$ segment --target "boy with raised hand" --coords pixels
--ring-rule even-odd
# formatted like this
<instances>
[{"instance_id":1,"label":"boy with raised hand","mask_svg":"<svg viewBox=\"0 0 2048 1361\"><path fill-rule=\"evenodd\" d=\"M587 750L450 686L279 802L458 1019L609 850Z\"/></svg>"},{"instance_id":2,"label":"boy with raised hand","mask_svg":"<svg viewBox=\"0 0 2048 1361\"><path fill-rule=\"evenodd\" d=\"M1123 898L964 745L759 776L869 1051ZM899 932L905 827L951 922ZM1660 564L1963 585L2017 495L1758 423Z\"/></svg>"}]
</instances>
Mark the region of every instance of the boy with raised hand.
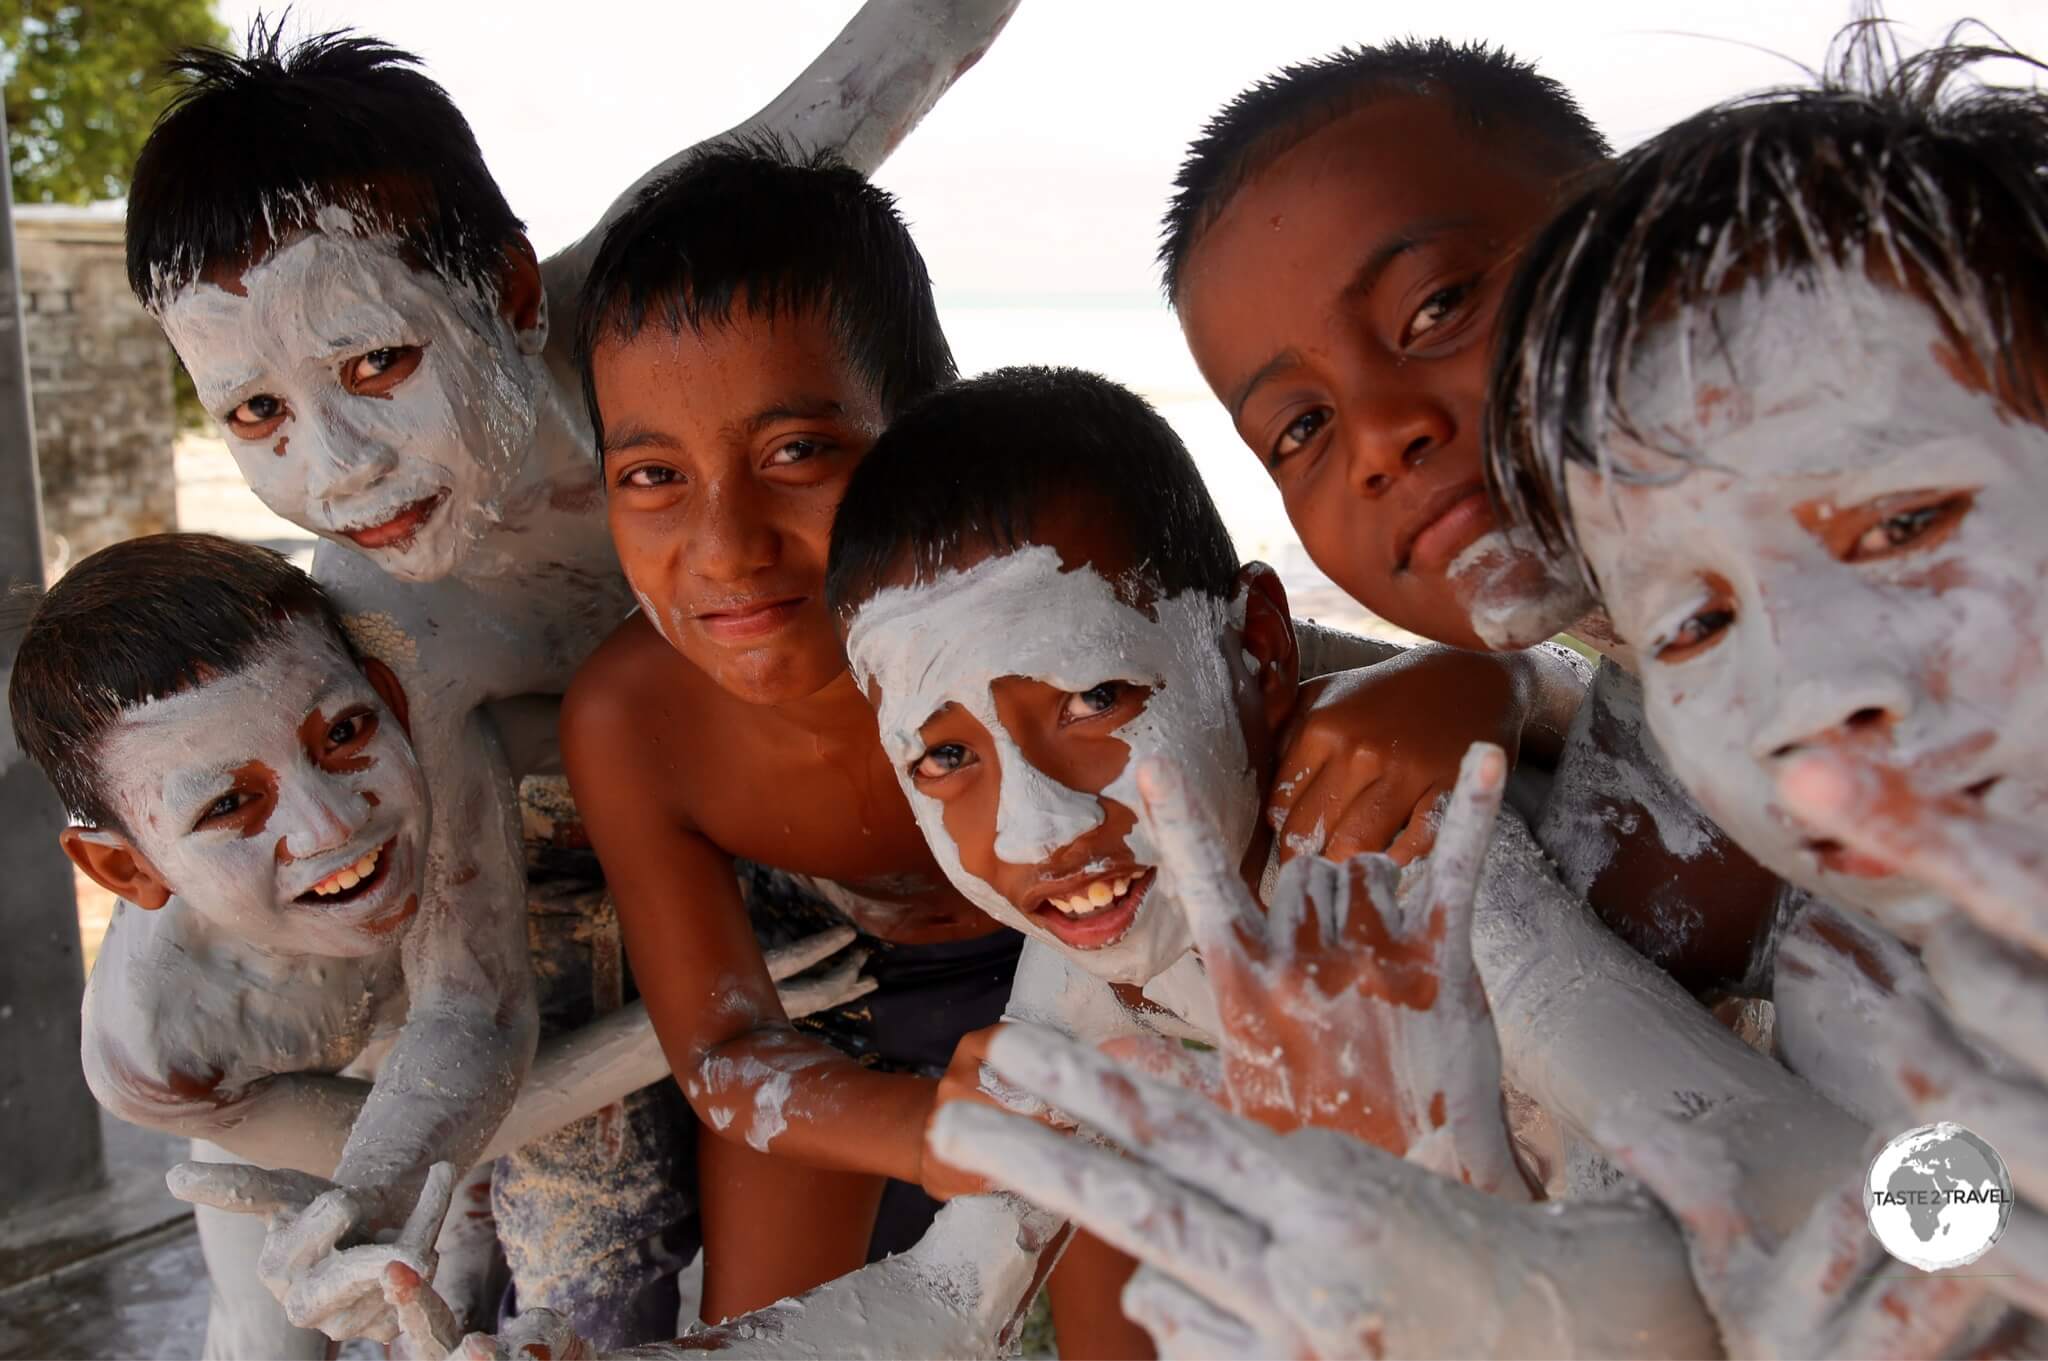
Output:
<instances>
[{"instance_id":1,"label":"boy with raised hand","mask_svg":"<svg viewBox=\"0 0 2048 1361\"><path fill-rule=\"evenodd\" d=\"M979 1186L922 1158L924 1124L943 1090L973 1091L980 1043L969 1034L1001 1016L1018 944L947 883L903 797L825 606L827 542L848 477L899 410L953 376L921 258L886 198L844 165L795 159L767 147L707 153L649 191L607 235L578 323L619 556L642 606L580 673L564 713L569 773L620 902L629 948L672 1059L708 1132L700 1153L707 1195L707 1320L733 1316L860 1264L884 1178L945 1193ZM878 1071L787 1025L768 996L728 869L733 855L811 876L877 942L878 991L864 1002L866 1043L899 1071ZM1523 682L1490 658L1451 658L1497 677L1493 707L1472 705L1466 721L1491 735L1513 727ZM1402 819L1441 772L1413 758L1384 771ZM1084 1249L1073 1249L1053 1284L1086 1277ZM1070 1346L1085 1335L1070 1309L1062 1311ZM786 1225L807 1226L794 1248Z\"/></svg>"},{"instance_id":2,"label":"boy with raised hand","mask_svg":"<svg viewBox=\"0 0 2048 1361\"><path fill-rule=\"evenodd\" d=\"M538 263L458 112L405 52L335 33L290 48L259 27L246 54L190 53L178 64L190 81L139 156L128 208L130 284L160 319L256 493L276 512L322 537L314 572L406 687L436 812L422 900L495 940L506 970L467 969L437 1009L415 1009L392 1054L401 1070L449 1029L477 1038L464 1078L477 1089L446 1108L409 1085L370 1105L355 1126L337 1216L280 1215L270 1234L279 1259L314 1266L325 1249L389 1229L435 1158L466 1164L483 1146L532 1055L533 1016L508 749L543 760L553 741L548 712L503 701L560 694L583 657L631 607L603 522L564 335L549 338L549 316L571 304L599 235ZM844 151L860 165L876 164L1002 27L1008 0L929 4L874 0L807 71L748 124ZM214 173L222 145L238 147L237 173ZM204 1198L209 1178L198 1174L186 1190Z\"/></svg>"},{"instance_id":3,"label":"boy with raised hand","mask_svg":"<svg viewBox=\"0 0 2048 1361\"><path fill-rule=\"evenodd\" d=\"M1526 648L1569 626L1600 647L1605 633L1580 582L1529 536L1498 524L1482 470L1483 405L1496 310L1521 242L1545 222L1572 181L1602 164L1608 145L1563 88L1500 50L1433 39L1353 49L1281 70L1226 105L1188 149L1159 250L1166 289L1198 367L1280 492L1305 547L1324 572L1371 610L1423 636L1464 647ZM1780 888L1689 802L1642 731L1635 683L1619 665L1603 666L1581 709L1535 830L1574 888L1627 940L1701 996L1761 987Z\"/></svg>"}]
</instances>

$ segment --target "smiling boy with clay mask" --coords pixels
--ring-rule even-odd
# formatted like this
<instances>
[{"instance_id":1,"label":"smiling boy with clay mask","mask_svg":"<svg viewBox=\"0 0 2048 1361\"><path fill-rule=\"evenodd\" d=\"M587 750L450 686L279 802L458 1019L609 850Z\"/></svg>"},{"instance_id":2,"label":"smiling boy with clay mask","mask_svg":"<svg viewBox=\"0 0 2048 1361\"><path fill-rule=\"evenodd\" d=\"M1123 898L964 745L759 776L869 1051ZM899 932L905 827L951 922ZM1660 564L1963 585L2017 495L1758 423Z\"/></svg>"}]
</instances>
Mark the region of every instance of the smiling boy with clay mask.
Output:
<instances>
[{"instance_id":1,"label":"smiling boy with clay mask","mask_svg":"<svg viewBox=\"0 0 2048 1361\"><path fill-rule=\"evenodd\" d=\"M1227 1066L1265 1067L1270 1096L1253 1113L1275 1124L1332 1123L1400 1153L1416 1152L1488 1189L1526 1196L1504 1141L1492 1028L1464 946L1473 877L1490 818L1461 817L1459 847L1438 846L1452 873L1411 876L1395 902L1390 884L1324 882L1329 863L1301 861L1269 892L1283 899L1334 894L1344 931L1296 964L1324 975L1332 999L1269 996L1251 984L1255 957L1198 958L1188 912L1162 868L1141 772L1170 760L1206 812L1203 829L1249 888L1277 856L1272 825L1259 814L1292 723L1320 687L1303 688L1283 591L1268 567L1240 563L1194 465L1170 427L1141 399L1105 379L1074 370L1008 369L959 384L923 402L890 427L853 481L835 527L829 589L855 677L877 710L884 748L941 866L969 900L1030 938L1008 1013L1098 1040L1148 1036L1221 1045ZM1490 795L1497 801L1505 766L1494 751ZM1330 1055L1349 1040L1346 1075ZM1277 953L1299 943L1276 928Z\"/></svg>"},{"instance_id":2,"label":"smiling boy with clay mask","mask_svg":"<svg viewBox=\"0 0 2048 1361\"><path fill-rule=\"evenodd\" d=\"M361 1188L375 1161L352 1136L359 1114L376 1096L390 1046L416 1006L430 1016L452 982L470 970L507 967L460 922L441 921L420 894L432 812L407 729L410 700L389 666L356 650L329 596L276 552L207 535L170 534L122 542L84 560L47 593L31 620L11 674L10 711L21 744L56 786L73 818L62 845L81 871L121 898L85 993L82 1063L96 1098L124 1120L195 1139L195 1156L247 1160L241 1186L251 1201L305 1173ZM646 1147L644 1122L673 1112L632 1104L611 1126L606 1200L540 1246L506 1232L515 1282L528 1304L553 1303L587 1332L610 1339L647 1309L666 1308L652 1335L668 1336L676 1311L673 1270L645 1241L651 1229L692 1222ZM658 1048L623 1012L595 1049L586 1031L542 1055L535 1089L511 1107L491 1152L548 1134L666 1075ZM262 1222L202 1204L196 1212L215 1302L208 1329L217 1353L273 1356L327 1348L326 1338L291 1329L257 1278ZM470 1297L490 1272L492 1220L466 1205L442 1241L441 1292L488 1325L498 1302ZM384 1095L423 1076L467 1097L462 1071L477 1041L443 1031L438 1062L425 1074L393 1064ZM831 947L830 937L769 966L782 979ZM813 1004L807 983L782 994L793 1013ZM360 1279L372 1311L382 1306L374 1271ZM490 1161L482 1162L475 1192L489 1192Z\"/></svg>"}]
</instances>

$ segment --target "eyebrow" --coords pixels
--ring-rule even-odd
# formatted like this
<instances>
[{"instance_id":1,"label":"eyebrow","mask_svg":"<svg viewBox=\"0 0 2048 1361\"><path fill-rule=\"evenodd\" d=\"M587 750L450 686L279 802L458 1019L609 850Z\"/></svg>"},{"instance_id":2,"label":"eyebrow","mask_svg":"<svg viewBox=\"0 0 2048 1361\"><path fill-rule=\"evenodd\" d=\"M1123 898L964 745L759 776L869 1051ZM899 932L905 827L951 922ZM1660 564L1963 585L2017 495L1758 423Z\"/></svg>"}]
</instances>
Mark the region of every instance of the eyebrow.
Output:
<instances>
[{"instance_id":1,"label":"eyebrow","mask_svg":"<svg viewBox=\"0 0 2048 1361\"><path fill-rule=\"evenodd\" d=\"M780 421L844 415L846 408L844 402L824 397L799 397L765 407L729 425L727 429L742 436L752 436ZM682 442L666 432L629 421L616 428L607 430L603 451L605 457L632 449L648 447L677 451L682 450Z\"/></svg>"},{"instance_id":2,"label":"eyebrow","mask_svg":"<svg viewBox=\"0 0 2048 1361\"><path fill-rule=\"evenodd\" d=\"M1473 225L1476 220L1468 214L1424 219L1407 224L1381 240L1369 251L1340 292L1340 297L1349 299L1367 296L1373 291L1388 268L1402 256L1440 237ZM1239 389L1230 405L1233 423L1240 419L1243 408L1255 391L1277 374L1301 362L1298 351L1290 348L1275 355L1259 367Z\"/></svg>"}]
</instances>

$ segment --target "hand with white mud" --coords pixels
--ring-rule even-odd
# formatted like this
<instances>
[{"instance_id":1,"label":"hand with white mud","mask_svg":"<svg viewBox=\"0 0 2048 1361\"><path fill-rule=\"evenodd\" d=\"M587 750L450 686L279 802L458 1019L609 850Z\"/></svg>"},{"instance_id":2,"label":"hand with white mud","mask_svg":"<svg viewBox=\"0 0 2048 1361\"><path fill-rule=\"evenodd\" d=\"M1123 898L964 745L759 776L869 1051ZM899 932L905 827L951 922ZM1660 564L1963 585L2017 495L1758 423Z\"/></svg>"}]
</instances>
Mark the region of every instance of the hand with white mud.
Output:
<instances>
[{"instance_id":1,"label":"hand with white mud","mask_svg":"<svg viewBox=\"0 0 2048 1361\"><path fill-rule=\"evenodd\" d=\"M1661 1214L1642 1201L1579 1202L1543 1210L1482 1193L1331 1130L1304 1129L1283 1135L1226 1111L1205 1096L1150 1079L1065 1036L1033 1026L1008 1026L990 1044L989 1061L1003 1080L1067 1112L1121 1145L1122 1155L1000 1112L964 1106L950 1108L933 1124L932 1146L948 1160L979 1171L1081 1225L1142 1263L1123 1293L1123 1306L1169 1357L1703 1355L1715 1345L1711 1332L1671 1324L1700 1314L1690 1296L1683 1251Z\"/></svg>"},{"instance_id":2,"label":"hand with white mud","mask_svg":"<svg viewBox=\"0 0 2048 1361\"><path fill-rule=\"evenodd\" d=\"M1947 898L1982 930L2037 955L2048 955L2048 845L2037 822L2017 822L1990 813L1981 801L1958 793L1936 794L1915 788L1910 774L1842 751L1813 751L1788 764L1778 778L1778 795L1795 820Z\"/></svg>"},{"instance_id":3,"label":"hand with white mud","mask_svg":"<svg viewBox=\"0 0 2048 1361\"><path fill-rule=\"evenodd\" d=\"M1389 857L1367 853L1342 864L1308 858L1288 865L1264 913L1245 889L1233 856L1217 843L1178 770L1161 760L1140 767L1138 782L1162 874L1186 912L1223 1020L1220 1049L1230 1108L1281 1131L1309 1125L1339 1130L1487 1191L1528 1197L1513 1155L1502 1105L1499 1047L1471 948L1473 904L1504 787L1507 763L1500 748L1476 743L1463 759L1431 857L1404 872Z\"/></svg>"},{"instance_id":4,"label":"hand with white mud","mask_svg":"<svg viewBox=\"0 0 2048 1361\"><path fill-rule=\"evenodd\" d=\"M1778 1039L1788 1064L1836 1101L1870 1121L1882 1137L1941 1120L1957 1122L1986 1139L1999 1152L2023 1201L2013 1207L2005 1234L1992 1254L1974 1267L1997 1293L2036 1314L2048 1315L2048 1219L2037 1206L2048 1202L2048 1093L2014 1057L1995 1051L1957 1025L1920 958L1884 931L1816 902L1803 913L1778 951L1776 997ZM2025 1055L2027 1065L2042 1062L2039 1052Z\"/></svg>"},{"instance_id":5,"label":"hand with white mud","mask_svg":"<svg viewBox=\"0 0 2048 1361\"><path fill-rule=\"evenodd\" d=\"M429 1172L415 1202L397 1232L366 1232L385 1196L341 1186L307 1174L238 1165L184 1163L172 1169L166 1180L176 1198L232 1212L267 1216L269 1233L257 1265L258 1274L295 1326L316 1330L339 1342L359 1337L387 1343L399 1334L400 1323L385 1297L384 1270L397 1263L430 1283L438 1264L434 1243L449 1206L456 1178L451 1163L436 1164Z\"/></svg>"},{"instance_id":6,"label":"hand with white mud","mask_svg":"<svg viewBox=\"0 0 2048 1361\"><path fill-rule=\"evenodd\" d=\"M1339 862L1365 852L1384 853L1402 865L1428 853L1436 834L1435 810L1455 780L1467 749L1477 741L1501 747L1512 765L1521 744L1530 688L1512 658L1429 645L1365 668L1342 672L1303 683L1301 707L1285 732L1265 815L1277 836L1281 863L1308 854Z\"/></svg>"}]
</instances>

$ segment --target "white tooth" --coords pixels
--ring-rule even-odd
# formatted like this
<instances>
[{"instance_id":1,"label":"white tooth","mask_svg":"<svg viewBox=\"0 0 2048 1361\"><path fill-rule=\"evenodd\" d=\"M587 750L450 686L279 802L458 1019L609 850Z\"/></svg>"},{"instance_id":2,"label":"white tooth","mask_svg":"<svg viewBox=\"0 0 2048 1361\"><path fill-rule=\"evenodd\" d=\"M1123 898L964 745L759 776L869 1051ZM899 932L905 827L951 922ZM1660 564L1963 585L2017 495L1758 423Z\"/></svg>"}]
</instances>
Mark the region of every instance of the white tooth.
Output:
<instances>
[{"instance_id":1,"label":"white tooth","mask_svg":"<svg viewBox=\"0 0 2048 1361\"><path fill-rule=\"evenodd\" d=\"M1114 896L1121 898L1129 888L1131 882L1130 878L1118 878L1113 883L1112 887Z\"/></svg>"},{"instance_id":2,"label":"white tooth","mask_svg":"<svg viewBox=\"0 0 2048 1361\"><path fill-rule=\"evenodd\" d=\"M354 887L360 881L359 876L350 869L345 869L338 874L337 879L340 887L345 889Z\"/></svg>"}]
</instances>

